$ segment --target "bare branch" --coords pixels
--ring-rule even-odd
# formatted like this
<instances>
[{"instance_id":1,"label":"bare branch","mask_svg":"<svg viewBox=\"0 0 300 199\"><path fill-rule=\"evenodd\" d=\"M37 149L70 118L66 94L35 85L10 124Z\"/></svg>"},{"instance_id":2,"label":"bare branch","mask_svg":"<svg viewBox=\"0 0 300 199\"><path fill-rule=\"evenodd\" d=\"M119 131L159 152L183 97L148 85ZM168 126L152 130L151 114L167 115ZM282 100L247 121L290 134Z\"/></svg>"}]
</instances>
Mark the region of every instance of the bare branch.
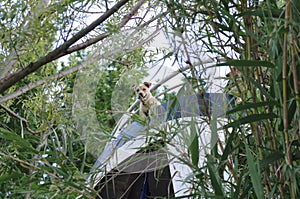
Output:
<instances>
[{"instance_id":1,"label":"bare branch","mask_svg":"<svg viewBox=\"0 0 300 199\"><path fill-rule=\"evenodd\" d=\"M59 58L68 54L70 54L77 51L84 49L87 47L92 45L104 39L110 35L110 33L104 33L94 38L87 40L87 41L80 44L75 45L67 49L65 53L63 53L59 54L57 58Z\"/></svg>"}]
</instances>

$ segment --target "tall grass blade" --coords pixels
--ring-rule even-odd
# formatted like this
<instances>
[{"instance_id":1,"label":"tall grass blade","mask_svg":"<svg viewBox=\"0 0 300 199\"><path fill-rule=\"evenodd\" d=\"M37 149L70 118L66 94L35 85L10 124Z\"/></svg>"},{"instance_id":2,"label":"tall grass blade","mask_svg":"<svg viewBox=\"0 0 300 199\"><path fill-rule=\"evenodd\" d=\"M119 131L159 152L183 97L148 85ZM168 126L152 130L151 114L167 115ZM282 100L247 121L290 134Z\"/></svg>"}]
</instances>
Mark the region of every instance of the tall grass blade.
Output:
<instances>
[{"instance_id":1,"label":"tall grass blade","mask_svg":"<svg viewBox=\"0 0 300 199\"><path fill-rule=\"evenodd\" d=\"M242 117L237 120L226 125L225 126L226 128L233 127L238 127L240 125L246 124L254 122L260 122L267 119L271 119L278 118L276 117L278 116L273 113L269 113L265 114L253 114L248 116Z\"/></svg>"},{"instance_id":2,"label":"tall grass blade","mask_svg":"<svg viewBox=\"0 0 300 199\"><path fill-rule=\"evenodd\" d=\"M219 198L224 197L224 193L223 192L222 186L219 181L217 175L216 175L217 173L215 169L213 164L212 157L209 156L208 158L207 167L209 172L209 176L211 181L211 184L215 193L216 197Z\"/></svg>"},{"instance_id":3,"label":"tall grass blade","mask_svg":"<svg viewBox=\"0 0 300 199\"><path fill-rule=\"evenodd\" d=\"M283 153L279 151L276 151L272 153L267 156L262 160L261 159L260 164L261 168L268 166L269 164L273 164L274 162L283 158L284 158L284 154Z\"/></svg>"},{"instance_id":4,"label":"tall grass blade","mask_svg":"<svg viewBox=\"0 0 300 199\"><path fill-rule=\"evenodd\" d=\"M193 139L189 147L189 151L191 155L192 163L196 168L198 165L199 159L199 155L200 151L199 150L199 139L197 135L197 131L194 125L194 121L191 126L191 134L193 135Z\"/></svg>"},{"instance_id":5,"label":"tall grass blade","mask_svg":"<svg viewBox=\"0 0 300 199\"><path fill-rule=\"evenodd\" d=\"M258 67L263 66L261 67L275 68L275 65L272 63L268 61L264 61L250 60L232 60L228 61L224 63L217 64L217 66L227 66L244 67Z\"/></svg>"},{"instance_id":6,"label":"tall grass blade","mask_svg":"<svg viewBox=\"0 0 300 199\"><path fill-rule=\"evenodd\" d=\"M259 102L251 103L249 102L244 104L240 104L235 107L232 109L226 112L227 115L235 113L241 111L247 110L253 108L263 107L266 106L270 107L275 106L279 106L280 104L276 101L265 101L263 102Z\"/></svg>"},{"instance_id":7,"label":"tall grass blade","mask_svg":"<svg viewBox=\"0 0 300 199\"><path fill-rule=\"evenodd\" d=\"M254 190L255 193L258 199L260 199L264 198L264 193L262 184L263 184L262 180L261 179L260 170L258 166L256 166L260 164L259 163L257 160L256 164L252 155L248 145L244 145L246 146L246 151L247 161L249 168L249 172L252 183Z\"/></svg>"}]
</instances>

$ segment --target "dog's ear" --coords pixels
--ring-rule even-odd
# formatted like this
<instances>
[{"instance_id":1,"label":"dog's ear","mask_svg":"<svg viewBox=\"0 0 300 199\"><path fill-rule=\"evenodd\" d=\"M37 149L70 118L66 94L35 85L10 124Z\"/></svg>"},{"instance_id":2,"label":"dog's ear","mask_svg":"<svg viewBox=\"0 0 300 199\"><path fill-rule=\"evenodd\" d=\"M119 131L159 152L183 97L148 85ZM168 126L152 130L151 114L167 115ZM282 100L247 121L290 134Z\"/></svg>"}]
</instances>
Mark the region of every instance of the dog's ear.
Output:
<instances>
[{"instance_id":1,"label":"dog's ear","mask_svg":"<svg viewBox=\"0 0 300 199\"><path fill-rule=\"evenodd\" d=\"M153 84L150 82L144 82L144 85L149 88L151 88L149 87Z\"/></svg>"}]
</instances>

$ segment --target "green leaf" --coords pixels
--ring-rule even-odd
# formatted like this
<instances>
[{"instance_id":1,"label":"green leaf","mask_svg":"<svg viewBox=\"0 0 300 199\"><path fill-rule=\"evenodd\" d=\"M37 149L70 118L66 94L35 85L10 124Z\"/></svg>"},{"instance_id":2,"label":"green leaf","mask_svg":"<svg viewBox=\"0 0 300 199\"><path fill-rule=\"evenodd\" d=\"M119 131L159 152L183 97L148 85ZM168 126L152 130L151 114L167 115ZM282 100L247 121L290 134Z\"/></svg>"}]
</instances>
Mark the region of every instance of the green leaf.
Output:
<instances>
[{"instance_id":1,"label":"green leaf","mask_svg":"<svg viewBox=\"0 0 300 199\"><path fill-rule=\"evenodd\" d=\"M236 135L235 133L231 133L229 137L228 138L227 140L226 138L226 144L223 152L221 156L221 161L220 161L221 163L225 162L228 158L229 155L233 153L234 150L236 150L236 147L235 149L233 145L234 141L235 137L236 139ZM220 164L219 173L222 174L225 170L226 164L222 164L221 166Z\"/></svg>"},{"instance_id":2,"label":"green leaf","mask_svg":"<svg viewBox=\"0 0 300 199\"><path fill-rule=\"evenodd\" d=\"M199 145L198 136L194 136L194 138L190 146L189 145L189 150L190 152L193 165L196 167L198 166L199 158L199 153L200 153L199 149Z\"/></svg>"},{"instance_id":3,"label":"green leaf","mask_svg":"<svg viewBox=\"0 0 300 199\"><path fill-rule=\"evenodd\" d=\"M217 146L218 136L217 119L216 113L217 112L213 111L212 116L212 120L210 122L211 137L210 142L210 146L212 151L217 151Z\"/></svg>"},{"instance_id":4,"label":"green leaf","mask_svg":"<svg viewBox=\"0 0 300 199\"><path fill-rule=\"evenodd\" d=\"M267 9L269 10L263 9L259 9L252 11L248 11L241 13L241 15L248 16L254 16L265 17L280 18L284 18L284 10L280 9Z\"/></svg>"},{"instance_id":5,"label":"green leaf","mask_svg":"<svg viewBox=\"0 0 300 199\"><path fill-rule=\"evenodd\" d=\"M212 161L210 159L212 158L209 158L209 160L207 164L208 172L209 170L209 175L211 182L213 188L216 196L221 197L219 196L224 197L224 196L221 184L219 183L218 178L216 175L218 172L215 171Z\"/></svg>"},{"instance_id":6,"label":"green leaf","mask_svg":"<svg viewBox=\"0 0 300 199\"><path fill-rule=\"evenodd\" d=\"M249 81L258 89L267 97L270 99L274 100L274 99L268 92L263 86L262 88L262 85L254 80L252 77L248 76L245 74L242 75Z\"/></svg>"},{"instance_id":7,"label":"green leaf","mask_svg":"<svg viewBox=\"0 0 300 199\"><path fill-rule=\"evenodd\" d=\"M227 159L230 153L231 154L233 150L233 148L232 150L233 146L232 144L234 140L235 137L236 139L236 135L235 133L231 133L229 137L228 138L227 140L226 138L226 145L224 149L223 153L221 157L221 161L223 161L227 160Z\"/></svg>"},{"instance_id":8,"label":"green leaf","mask_svg":"<svg viewBox=\"0 0 300 199\"><path fill-rule=\"evenodd\" d=\"M236 127L240 125L250 123L264 120L268 119L272 119L277 118L277 117L278 116L273 113L268 113L266 114L254 114L244 117L242 117L235 121L230 123L225 126L227 128L232 127Z\"/></svg>"},{"instance_id":9,"label":"green leaf","mask_svg":"<svg viewBox=\"0 0 300 199\"><path fill-rule=\"evenodd\" d=\"M254 190L255 193L258 199L264 198L264 193L262 183L259 166L256 165L259 165L259 162L254 163L254 159L251 153L248 145L246 145L246 151L247 161L248 163L250 176Z\"/></svg>"},{"instance_id":10,"label":"green leaf","mask_svg":"<svg viewBox=\"0 0 300 199\"><path fill-rule=\"evenodd\" d=\"M227 115L240 111L246 110L248 109L261 107L266 106L270 106L268 107L275 106L279 106L280 104L276 101L267 101L263 102L250 103L240 104L236 106L236 107L226 112Z\"/></svg>"},{"instance_id":11,"label":"green leaf","mask_svg":"<svg viewBox=\"0 0 300 199\"><path fill-rule=\"evenodd\" d=\"M259 66L271 68L275 68L275 65L272 63L268 61L264 61L250 60L232 60L228 61L224 63L217 64L217 66L227 66L244 67L259 67Z\"/></svg>"},{"instance_id":12,"label":"green leaf","mask_svg":"<svg viewBox=\"0 0 300 199\"><path fill-rule=\"evenodd\" d=\"M283 153L279 151L276 151L272 153L267 156L262 160L261 159L260 164L261 168L265 167L270 164L271 164L276 161L280 159L284 158L284 154Z\"/></svg>"},{"instance_id":13,"label":"green leaf","mask_svg":"<svg viewBox=\"0 0 300 199\"><path fill-rule=\"evenodd\" d=\"M36 150L32 147L31 143L27 141L27 140L16 134L6 129L2 128L0 128L0 138L6 139L6 140L14 142L16 144L23 149L26 149L32 152L36 152Z\"/></svg>"},{"instance_id":14,"label":"green leaf","mask_svg":"<svg viewBox=\"0 0 300 199\"><path fill-rule=\"evenodd\" d=\"M276 198L276 196L274 196L274 194L276 190L277 188L278 190L278 185L276 182L272 189L270 193L268 198L271 199Z\"/></svg>"},{"instance_id":15,"label":"green leaf","mask_svg":"<svg viewBox=\"0 0 300 199\"><path fill-rule=\"evenodd\" d=\"M0 184L5 183L7 183L9 180L13 179L17 179L21 177L22 175L23 177L23 174L17 173L14 173L10 174L4 174L0 176Z\"/></svg>"},{"instance_id":16,"label":"green leaf","mask_svg":"<svg viewBox=\"0 0 300 199\"><path fill-rule=\"evenodd\" d=\"M248 180L246 181L245 182L244 178L238 178L237 185L236 183L235 191L232 197L231 197L232 199L241 198L247 198L247 193L249 192L252 187L253 186L249 186ZM241 170L239 174L241 176L246 176L244 175L248 172L245 170Z\"/></svg>"}]
</instances>

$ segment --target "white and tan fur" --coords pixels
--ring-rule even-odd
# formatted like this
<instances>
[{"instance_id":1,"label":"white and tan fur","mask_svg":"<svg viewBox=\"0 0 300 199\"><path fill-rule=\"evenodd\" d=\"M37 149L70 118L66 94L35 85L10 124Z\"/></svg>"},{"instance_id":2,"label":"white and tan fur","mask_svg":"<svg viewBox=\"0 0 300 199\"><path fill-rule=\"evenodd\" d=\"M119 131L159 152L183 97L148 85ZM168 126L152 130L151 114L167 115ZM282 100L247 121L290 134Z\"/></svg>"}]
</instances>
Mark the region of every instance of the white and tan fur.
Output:
<instances>
[{"instance_id":1,"label":"white and tan fur","mask_svg":"<svg viewBox=\"0 0 300 199\"><path fill-rule=\"evenodd\" d=\"M139 86L135 86L135 91L140 101L140 108L139 112L141 117L147 119L145 118L149 118L151 114L151 110L152 108L160 105L160 102L152 95L150 91L150 86L153 84L150 82L144 82L143 84Z\"/></svg>"}]
</instances>

